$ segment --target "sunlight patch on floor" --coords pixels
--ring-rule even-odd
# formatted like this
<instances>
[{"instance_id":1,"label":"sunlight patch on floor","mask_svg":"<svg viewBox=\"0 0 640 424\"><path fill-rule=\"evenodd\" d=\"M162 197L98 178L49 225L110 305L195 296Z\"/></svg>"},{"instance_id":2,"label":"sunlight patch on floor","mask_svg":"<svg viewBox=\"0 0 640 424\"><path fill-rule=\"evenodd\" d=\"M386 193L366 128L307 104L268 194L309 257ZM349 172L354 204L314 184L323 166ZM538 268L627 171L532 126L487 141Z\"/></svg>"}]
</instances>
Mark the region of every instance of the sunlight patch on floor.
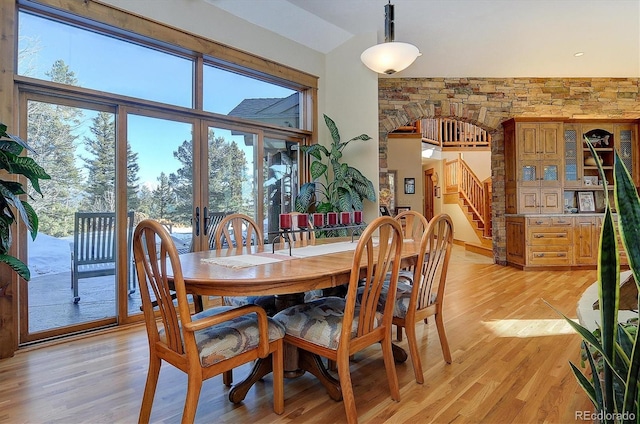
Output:
<instances>
[{"instance_id":1,"label":"sunlight patch on floor","mask_svg":"<svg viewBox=\"0 0 640 424\"><path fill-rule=\"evenodd\" d=\"M557 335L575 334L573 328L563 319L504 319L502 320L486 321L482 324L498 337L513 337L522 338L539 337Z\"/></svg>"}]
</instances>

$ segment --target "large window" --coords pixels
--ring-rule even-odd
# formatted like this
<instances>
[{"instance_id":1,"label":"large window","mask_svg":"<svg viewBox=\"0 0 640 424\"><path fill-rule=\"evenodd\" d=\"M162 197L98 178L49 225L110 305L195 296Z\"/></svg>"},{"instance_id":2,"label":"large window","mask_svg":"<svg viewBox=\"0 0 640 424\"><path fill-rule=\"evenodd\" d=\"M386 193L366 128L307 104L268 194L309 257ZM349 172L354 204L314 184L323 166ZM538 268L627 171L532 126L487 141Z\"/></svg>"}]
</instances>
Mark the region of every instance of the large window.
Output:
<instances>
[{"instance_id":1,"label":"large window","mask_svg":"<svg viewBox=\"0 0 640 424\"><path fill-rule=\"evenodd\" d=\"M277 224L274 217L291 210L291 202L300 181L300 145L311 142L313 123L303 105L312 105L316 85L307 85L309 75L284 80L281 72L271 77L268 71L274 64L258 69L245 68L193 48L205 45L201 39L191 45L172 45L167 41L178 39L171 29L112 9L113 15L125 15L128 20L138 19L146 34L132 33L108 24L123 21L99 22L22 0L18 16L17 82L21 128L20 133L36 149L36 158L54 178L43 184L44 197L33 202L41 222L39 239L29 245L27 262L43 284L33 284L20 305L24 323L21 329L21 341L30 341L117 322L127 322L138 319L140 301L132 274L129 223L150 217L164 223L181 252L209 248L202 226L208 212L243 212L262 223L266 238ZM118 255L110 275L79 280L75 305L71 290L76 212L114 214L117 219ZM42 321L43 312L61 319ZM92 3L90 10L107 6ZM98 15L108 20L112 13Z\"/></svg>"},{"instance_id":2,"label":"large window","mask_svg":"<svg viewBox=\"0 0 640 424\"><path fill-rule=\"evenodd\" d=\"M180 106L193 107L193 60L164 50L160 50L98 33L73 25L25 12L19 12L19 51L18 74L51 81Z\"/></svg>"}]
</instances>

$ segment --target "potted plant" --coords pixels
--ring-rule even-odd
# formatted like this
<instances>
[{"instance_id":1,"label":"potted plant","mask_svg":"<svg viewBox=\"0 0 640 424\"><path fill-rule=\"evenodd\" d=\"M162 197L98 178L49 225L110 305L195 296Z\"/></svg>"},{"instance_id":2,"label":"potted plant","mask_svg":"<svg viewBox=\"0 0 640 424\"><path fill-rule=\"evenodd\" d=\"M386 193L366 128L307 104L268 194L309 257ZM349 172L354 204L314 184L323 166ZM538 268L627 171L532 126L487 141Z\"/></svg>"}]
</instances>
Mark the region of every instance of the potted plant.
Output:
<instances>
[{"instance_id":1,"label":"potted plant","mask_svg":"<svg viewBox=\"0 0 640 424\"><path fill-rule=\"evenodd\" d=\"M302 152L312 157L310 168L311 177L313 181L302 185L295 200L295 210L304 213L318 212L322 213L333 212L350 212L356 210L363 210L363 200L376 201L376 196L373 183L369 180L357 169L341 162L344 148L352 141L360 140L364 141L372 139L368 135L362 134L345 142L341 142L338 129L334 121L325 114L324 119L332 138L332 143L329 150L322 144L301 147Z\"/></svg>"},{"instance_id":2,"label":"potted plant","mask_svg":"<svg viewBox=\"0 0 640 424\"><path fill-rule=\"evenodd\" d=\"M21 182L13 179L0 179L0 262L10 266L19 276L28 281L31 277L27 265L17 258L8 254L12 241L11 227L16 220L18 214L29 230L32 239L35 239L38 231L38 217L31 205L25 200L20 199L20 195L26 195L27 193ZM42 195L38 180L51 178L42 167L36 163L34 159L26 156L21 156L24 150L33 151L20 137L7 133L7 126L0 122L0 169L4 170L9 175L20 175L25 177L29 180L35 191ZM5 281L0 281L0 296L9 284Z\"/></svg>"},{"instance_id":3,"label":"potted plant","mask_svg":"<svg viewBox=\"0 0 640 424\"><path fill-rule=\"evenodd\" d=\"M582 336L583 352L589 364L590 372L586 374L571 362L570 366L578 381L596 408L593 419L603 423L638 422L638 405L640 401L639 379L640 363L640 347L638 343L637 327L638 323L637 317L630 322L622 324L618 322L618 315L620 295L620 267L615 224L608 198L607 185L601 163L597 161L601 177L604 183L606 204L601 233L598 261L598 279L600 318L599 328L592 332L565 316L566 321ZM640 199L628 171L615 151L614 170L614 196L617 215L617 230L628 258L630 269L637 286L640 281L640 246L637 242L640 238ZM598 157L591 143L586 140L593 157Z\"/></svg>"}]
</instances>

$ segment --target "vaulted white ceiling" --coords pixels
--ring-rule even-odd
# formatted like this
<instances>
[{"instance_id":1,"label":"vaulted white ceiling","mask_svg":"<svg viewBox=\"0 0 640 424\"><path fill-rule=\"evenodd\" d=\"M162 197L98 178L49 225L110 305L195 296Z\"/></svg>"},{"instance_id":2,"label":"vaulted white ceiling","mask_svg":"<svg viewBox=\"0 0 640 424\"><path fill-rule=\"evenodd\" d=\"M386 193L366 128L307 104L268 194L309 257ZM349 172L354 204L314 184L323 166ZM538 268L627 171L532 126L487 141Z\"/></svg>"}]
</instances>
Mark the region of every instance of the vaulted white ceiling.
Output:
<instances>
[{"instance_id":1,"label":"vaulted white ceiling","mask_svg":"<svg viewBox=\"0 0 640 424\"><path fill-rule=\"evenodd\" d=\"M395 40L412 43L423 53L410 68L392 77L640 77L640 0L392 0L395 7ZM389 0L202 0L212 5L322 53L328 53L354 35L366 33L377 34L379 43L384 40L384 6ZM583 52L583 56L575 57L576 52Z\"/></svg>"}]
</instances>

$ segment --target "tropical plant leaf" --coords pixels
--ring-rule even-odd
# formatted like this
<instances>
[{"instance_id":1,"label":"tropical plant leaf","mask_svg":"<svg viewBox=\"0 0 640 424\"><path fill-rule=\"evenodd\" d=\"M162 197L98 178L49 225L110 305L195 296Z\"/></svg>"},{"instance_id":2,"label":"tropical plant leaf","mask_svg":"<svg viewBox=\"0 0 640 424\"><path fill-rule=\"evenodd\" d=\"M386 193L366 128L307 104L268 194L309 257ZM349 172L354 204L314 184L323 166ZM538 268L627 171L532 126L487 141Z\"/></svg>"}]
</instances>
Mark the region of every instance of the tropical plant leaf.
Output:
<instances>
[{"instance_id":1,"label":"tropical plant leaf","mask_svg":"<svg viewBox=\"0 0 640 424\"><path fill-rule=\"evenodd\" d=\"M324 115L324 119L327 126L331 135L333 142L334 146L340 143L340 137L338 129L334 121L325 114Z\"/></svg>"},{"instance_id":2,"label":"tropical plant leaf","mask_svg":"<svg viewBox=\"0 0 640 424\"><path fill-rule=\"evenodd\" d=\"M639 284L640 260L640 247L637 242L640 235L640 200L630 174L615 151L614 161L615 201L618 214L620 236L636 283ZM629 358L629 367L626 374L624 398L620 407L622 411L633 411L638 416L638 398L640 394L638 387L640 368L640 349L638 345L638 336L636 331ZM629 352L628 340L629 334L623 329L625 337L619 337L621 348L624 352Z\"/></svg>"},{"instance_id":3,"label":"tropical plant leaf","mask_svg":"<svg viewBox=\"0 0 640 424\"><path fill-rule=\"evenodd\" d=\"M308 154L318 160L322 160L324 154L324 157L329 157L330 154L326 147L320 144L314 144L309 146L301 146L301 151L306 154Z\"/></svg>"},{"instance_id":4,"label":"tropical plant leaf","mask_svg":"<svg viewBox=\"0 0 640 424\"><path fill-rule=\"evenodd\" d=\"M626 252L628 257L630 268L634 274L636 284L640 283L640 249L638 245L638 240L640 240L640 200L632 180L624 164L620 159L616 151L614 163L614 177L616 186L615 195L615 201L619 219L620 235Z\"/></svg>"},{"instance_id":5,"label":"tropical plant leaf","mask_svg":"<svg viewBox=\"0 0 640 424\"><path fill-rule=\"evenodd\" d=\"M24 263L18 259L12 256L5 254L0 254L0 263L6 264L12 268L19 276L26 280L30 280L30 271L28 267Z\"/></svg>"},{"instance_id":6,"label":"tropical plant leaf","mask_svg":"<svg viewBox=\"0 0 640 424\"><path fill-rule=\"evenodd\" d=\"M303 184L300 188L297 196L295 200L295 210L299 212L304 213L308 211L315 197L315 192L316 186L314 182Z\"/></svg>"},{"instance_id":7,"label":"tropical plant leaf","mask_svg":"<svg viewBox=\"0 0 640 424\"><path fill-rule=\"evenodd\" d=\"M352 203L352 198L351 193L349 189L344 187L338 187L337 192L337 198L338 206L340 211L351 211L353 202Z\"/></svg>"},{"instance_id":8,"label":"tropical plant leaf","mask_svg":"<svg viewBox=\"0 0 640 424\"><path fill-rule=\"evenodd\" d=\"M593 356L589 347L584 341L582 347L585 347L586 355L588 360L592 375L592 379L596 403L594 403L598 411L606 410L606 402L603 396L602 388Z\"/></svg>"},{"instance_id":9,"label":"tropical plant leaf","mask_svg":"<svg viewBox=\"0 0 640 424\"><path fill-rule=\"evenodd\" d=\"M8 190L5 184L8 182L4 181L0 181L0 195L6 198L9 203L11 203L18 212L21 218L27 226L30 232L33 232L33 228L27 212L22 202L17 195L10 190ZM8 212L12 214L9 208ZM7 213L7 210L3 211Z\"/></svg>"},{"instance_id":10,"label":"tropical plant leaf","mask_svg":"<svg viewBox=\"0 0 640 424\"><path fill-rule=\"evenodd\" d=\"M22 152L23 148L23 147L20 143L16 142L12 139L13 140L9 140L3 139L5 140L0 140L0 151L8 152L14 154L14 155L18 155ZM29 148L27 149L31 150L33 149ZM0 136L4 136L2 135L0 134Z\"/></svg>"},{"instance_id":11,"label":"tropical plant leaf","mask_svg":"<svg viewBox=\"0 0 640 424\"><path fill-rule=\"evenodd\" d=\"M13 173L23 175L28 178L32 186L38 193L42 195L39 184L39 179L49 179L51 178L42 167L35 162L33 158L21 156L23 157L16 157L13 166Z\"/></svg>"},{"instance_id":12,"label":"tropical plant leaf","mask_svg":"<svg viewBox=\"0 0 640 424\"><path fill-rule=\"evenodd\" d=\"M596 398L595 389L593 384L574 364L570 362L569 364L578 382L596 408L600 408Z\"/></svg>"},{"instance_id":13,"label":"tropical plant leaf","mask_svg":"<svg viewBox=\"0 0 640 424\"><path fill-rule=\"evenodd\" d=\"M326 173L328 166L319 161L313 161L311 164L310 169L310 173L313 179L315 180L319 178Z\"/></svg>"},{"instance_id":14,"label":"tropical plant leaf","mask_svg":"<svg viewBox=\"0 0 640 424\"><path fill-rule=\"evenodd\" d=\"M613 363L603 353L603 349L600 341L593 333L583 326L568 317L560 311L545 300L543 298L543 302L545 303L557 313L564 318L567 323L581 336L584 341L588 343L591 347L602 355L605 362L608 362L608 364L613 370Z\"/></svg>"},{"instance_id":15,"label":"tropical plant leaf","mask_svg":"<svg viewBox=\"0 0 640 424\"><path fill-rule=\"evenodd\" d=\"M307 196L295 200L295 207L297 211L304 212L319 211L326 212L351 211L355 209L361 210L364 208L363 199L374 201L376 200L373 184L356 169L341 161L343 156L342 149L351 141L372 139L368 135L362 134L344 143L340 142L340 137L337 127L332 119L324 114L325 122L333 139L329 150L321 145L302 146L301 151L315 159L310 165L310 175L314 182L322 181L325 183L315 187L317 198L310 200ZM328 161L324 162L327 157Z\"/></svg>"},{"instance_id":16,"label":"tropical plant leaf","mask_svg":"<svg viewBox=\"0 0 640 424\"><path fill-rule=\"evenodd\" d=\"M29 203L25 201L20 201L25 211L28 218L27 221L29 223L28 227L30 228L30 234L33 240L35 240L38 233L39 222L37 214L33 208Z\"/></svg>"},{"instance_id":17,"label":"tropical plant leaf","mask_svg":"<svg viewBox=\"0 0 640 424\"><path fill-rule=\"evenodd\" d=\"M358 136L351 139L344 143L345 145L350 142L353 141L360 140L365 141L373 139L368 135L366 134L362 134Z\"/></svg>"}]
</instances>

